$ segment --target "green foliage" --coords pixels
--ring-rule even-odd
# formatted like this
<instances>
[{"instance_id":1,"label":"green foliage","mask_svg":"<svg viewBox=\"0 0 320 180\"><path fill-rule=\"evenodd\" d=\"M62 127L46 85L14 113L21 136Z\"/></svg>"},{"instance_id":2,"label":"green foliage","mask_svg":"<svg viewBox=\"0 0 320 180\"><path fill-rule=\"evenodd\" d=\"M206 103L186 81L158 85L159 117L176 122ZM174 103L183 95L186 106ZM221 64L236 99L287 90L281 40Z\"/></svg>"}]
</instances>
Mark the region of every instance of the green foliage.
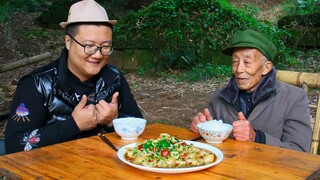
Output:
<instances>
[{"instance_id":1,"label":"green foliage","mask_svg":"<svg viewBox=\"0 0 320 180\"><path fill-rule=\"evenodd\" d=\"M194 55L195 55L194 49L189 47L183 47L180 49L168 49L160 50L161 56L161 61L160 61L162 66L167 69L172 69L176 68L181 69L187 69L195 65L196 64Z\"/></svg>"},{"instance_id":2,"label":"green foliage","mask_svg":"<svg viewBox=\"0 0 320 180\"><path fill-rule=\"evenodd\" d=\"M12 8L9 4L9 3L5 1L1 1L0 4L0 21L4 28L3 27L3 32L5 32L7 36L7 38L10 38L12 35L11 28L12 30L11 22L12 12L13 12Z\"/></svg>"},{"instance_id":3,"label":"green foliage","mask_svg":"<svg viewBox=\"0 0 320 180\"><path fill-rule=\"evenodd\" d=\"M285 27L314 26L319 26L320 8L320 1L316 0L300 0L296 1L290 0L285 0L287 1L283 1L283 5L282 10L284 12L283 15L284 17L279 21L279 25L280 27L287 26ZM284 20L282 19L285 18ZM289 23L291 22L292 24Z\"/></svg>"},{"instance_id":4,"label":"green foliage","mask_svg":"<svg viewBox=\"0 0 320 180\"><path fill-rule=\"evenodd\" d=\"M233 33L239 30L243 30L249 28L259 31L267 36L275 43L279 51L279 55L274 63L291 64L287 61L289 58L290 49L287 49L284 43L289 35L286 31L278 28L267 22L258 21L253 15L259 11L259 9L248 6L245 11L234 7L225 0L214 1L208 0L157 0L147 7L135 12L131 12L123 21L116 26L115 33L115 41L132 42L136 48L145 47L149 47L152 49L159 49L162 53L161 59L163 68L181 67L190 68L197 64L206 64L210 63L215 64L214 57L221 48L228 46Z\"/></svg>"},{"instance_id":5,"label":"green foliage","mask_svg":"<svg viewBox=\"0 0 320 180\"><path fill-rule=\"evenodd\" d=\"M35 39L38 38L36 37L45 39L49 38L50 35L48 31L41 29L30 29L26 31L25 30L24 35L30 39Z\"/></svg>"},{"instance_id":6,"label":"green foliage","mask_svg":"<svg viewBox=\"0 0 320 180\"><path fill-rule=\"evenodd\" d=\"M2 24L7 20L11 18L12 10L12 9L6 2L2 1L1 3L0 1L0 20Z\"/></svg>"},{"instance_id":7,"label":"green foliage","mask_svg":"<svg viewBox=\"0 0 320 180\"><path fill-rule=\"evenodd\" d=\"M127 7L132 10L137 10L141 8L143 6L147 6L154 0L127 0Z\"/></svg>"},{"instance_id":8,"label":"green foliage","mask_svg":"<svg viewBox=\"0 0 320 180\"><path fill-rule=\"evenodd\" d=\"M231 72L232 74L231 67L229 66L212 64L209 63L205 65L200 64L194 67L192 67L192 69L184 74L178 79L182 80L191 81L208 80L214 78L220 78L231 77Z\"/></svg>"},{"instance_id":9,"label":"green foliage","mask_svg":"<svg viewBox=\"0 0 320 180\"><path fill-rule=\"evenodd\" d=\"M281 62L287 64L287 66L282 67L280 62L277 66L283 69L290 68L296 70L302 67L306 67L305 71L306 70L310 70L309 66L304 66L308 60L307 56L302 58L301 54L305 54L304 52L300 51L301 47L308 47L308 49L319 46L320 22L320 1L316 0L284 0L282 9L283 17L279 19L278 24L279 28L286 29L290 34L290 36L287 36L286 43L289 46L296 49L291 49L285 52L286 54L290 54L290 56L287 56L287 62ZM301 60L299 62L296 57ZM312 69L317 69L316 67Z\"/></svg>"},{"instance_id":10,"label":"green foliage","mask_svg":"<svg viewBox=\"0 0 320 180\"><path fill-rule=\"evenodd\" d=\"M284 15L302 15L315 13L319 13L320 11L320 1L316 0L283 0L283 6L282 11L286 12L285 13Z\"/></svg>"},{"instance_id":11,"label":"green foliage","mask_svg":"<svg viewBox=\"0 0 320 180\"><path fill-rule=\"evenodd\" d=\"M167 49L166 49L162 51L161 49L161 54L165 60L166 61L163 61L164 66L169 69L170 68L172 67L177 58L176 56L176 52L175 54L174 52Z\"/></svg>"},{"instance_id":12,"label":"green foliage","mask_svg":"<svg viewBox=\"0 0 320 180\"><path fill-rule=\"evenodd\" d=\"M50 5L51 4L47 1L49 0L8 0L8 3L11 8L15 11L24 12L35 12L41 10L42 10Z\"/></svg>"},{"instance_id":13,"label":"green foliage","mask_svg":"<svg viewBox=\"0 0 320 180\"><path fill-rule=\"evenodd\" d=\"M316 13L320 12L320 1L318 0L298 0L296 5L297 6L296 13L299 14L305 14Z\"/></svg>"},{"instance_id":14,"label":"green foliage","mask_svg":"<svg viewBox=\"0 0 320 180\"><path fill-rule=\"evenodd\" d=\"M145 68L141 67L139 67L137 71L137 74L143 76L147 75L146 74L146 72Z\"/></svg>"},{"instance_id":15,"label":"green foliage","mask_svg":"<svg viewBox=\"0 0 320 180\"><path fill-rule=\"evenodd\" d=\"M0 21L2 24L7 23L5 31L8 35L9 38L11 35L11 31L12 27L11 26L11 21L12 13L15 12L24 12L22 13L29 12L33 12L41 10L49 6L48 0L4 0L0 1Z\"/></svg>"},{"instance_id":16,"label":"green foliage","mask_svg":"<svg viewBox=\"0 0 320 180\"><path fill-rule=\"evenodd\" d=\"M105 3L103 2L105 1L99 1L101 0L97 1L99 3L106 6L107 4L108 3L108 5L109 3L111 7L115 7L113 6L118 7L127 6L127 4L128 0L111 0L107 1L107 3Z\"/></svg>"},{"instance_id":17,"label":"green foliage","mask_svg":"<svg viewBox=\"0 0 320 180\"><path fill-rule=\"evenodd\" d=\"M36 18L35 22L41 26L46 28L57 29L61 29L60 25L58 24L61 22L66 21L68 13L70 7L73 3L78 2L75 0L66 0L62 1L54 1L45 11L44 10L40 16Z\"/></svg>"},{"instance_id":18,"label":"green foliage","mask_svg":"<svg viewBox=\"0 0 320 180\"><path fill-rule=\"evenodd\" d=\"M257 18L257 16L260 11L261 10L257 7L247 4L245 4L243 9L248 13L246 14L253 16L251 17Z\"/></svg>"}]
</instances>

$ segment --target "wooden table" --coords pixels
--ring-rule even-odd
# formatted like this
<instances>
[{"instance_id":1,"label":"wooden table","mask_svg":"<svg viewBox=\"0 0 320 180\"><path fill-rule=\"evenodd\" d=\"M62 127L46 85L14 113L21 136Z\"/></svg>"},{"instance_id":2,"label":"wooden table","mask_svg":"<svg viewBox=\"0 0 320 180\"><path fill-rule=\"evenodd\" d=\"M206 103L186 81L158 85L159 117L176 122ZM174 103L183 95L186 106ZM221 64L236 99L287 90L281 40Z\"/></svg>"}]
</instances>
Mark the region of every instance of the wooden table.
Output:
<instances>
[{"instance_id":1,"label":"wooden table","mask_svg":"<svg viewBox=\"0 0 320 180\"><path fill-rule=\"evenodd\" d=\"M23 152L0 156L0 174L12 179L118 179L184 179L269 179L303 179L315 177L319 178L320 160L320 156L256 143L241 142L229 139L220 144L214 144L214 146L220 149L224 155L224 159L218 164L210 168L200 171L188 173L176 174L166 174L143 171L132 167L124 163L119 160L115 151L105 143L97 136L81 139L67 142ZM189 140L198 136L198 135L186 129L160 124L147 125L145 132L140 137L138 141L158 137L160 133L165 132L176 136L181 139ZM116 133L111 133L106 135L118 148L136 141L123 141ZM205 142L203 139L198 142Z\"/></svg>"}]
</instances>

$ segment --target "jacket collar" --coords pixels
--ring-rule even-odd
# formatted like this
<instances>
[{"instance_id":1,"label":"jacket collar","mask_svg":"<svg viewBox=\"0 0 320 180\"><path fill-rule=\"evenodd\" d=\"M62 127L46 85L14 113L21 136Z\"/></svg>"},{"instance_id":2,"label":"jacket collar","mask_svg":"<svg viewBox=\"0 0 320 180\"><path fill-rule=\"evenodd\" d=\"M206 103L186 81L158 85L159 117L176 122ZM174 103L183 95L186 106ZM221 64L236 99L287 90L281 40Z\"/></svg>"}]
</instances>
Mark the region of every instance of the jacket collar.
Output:
<instances>
[{"instance_id":1,"label":"jacket collar","mask_svg":"<svg viewBox=\"0 0 320 180\"><path fill-rule=\"evenodd\" d=\"M255 105L267 97L276 92L276 72L275 68L272 68L272 69L267 75L263 76L261 80L258 85L257 89L253 92L252 99L252 103ZM227 102L231 104L235 104L238 98L239 90L236 84L235 76L232 76L227 86L220 93L220 97L224 99Z\"/></svg>"},{"instance_id":2,"label":"jacket collar","mask_svg":"<svg viewBox=\"0 0 320 180\"><path fill-rule=\"evenodd\" d=\"M70 78L68 76L68 71L69 71L67 66L68 50L65 48L64 48L59 58L58 74L58 78L57 83L58 87L64 92L67 92L68 90L68 81Z\"/></svg>"},{"instance_id":3,"label":"jacket collar","mask_svg":"<svg viewBox=\"0 0 320 180\"><path fill-rule=\"evenodd\" d=\"M96 102L97 102L103 99L107 101L107 102L111 102L112 96L112 94L117 90L115 89L120 89L120 73L117 69L110 65L107 65L103 67L99 74L99 78L96 84L95 90L96 98Z\"/></svg>"},{"instance_id":4,"label":"jacket collar","mask_svg":"<svg viewBox=\"0 0 320 180\"><path fill-rule=\"evenodd\" d=\"M114 67L108 64L104 66L101 70L99 74L100 79L98 80L103 80L107 85L108 86L112 86L112 85L117 78L119 78L120 72Z\"/></svg>"}]
</instances>

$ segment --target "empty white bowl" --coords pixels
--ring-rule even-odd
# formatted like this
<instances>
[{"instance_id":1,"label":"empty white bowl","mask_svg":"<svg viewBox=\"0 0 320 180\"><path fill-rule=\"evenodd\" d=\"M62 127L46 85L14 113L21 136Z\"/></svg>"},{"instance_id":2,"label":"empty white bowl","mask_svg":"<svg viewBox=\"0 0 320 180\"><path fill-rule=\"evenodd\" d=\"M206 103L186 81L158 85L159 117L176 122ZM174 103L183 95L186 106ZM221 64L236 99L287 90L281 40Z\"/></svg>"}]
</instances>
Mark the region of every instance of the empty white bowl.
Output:
<instances>
[{"instance_id":1,"label":"empty white bowl","mask_svg":"<svg viewBox=\"0 0 320 180\"><path fill-rule=\"evenodd\" d=\"M229 124L223 123L222 120L213 120L206 122L197 124L200 134L208 143L222 143L230 134L233 128L233 126Z\"/></svg>"},{"instance_id":2,"label":"empty white bowl","mask_svg":"<svg viewBox=\"0 0 320 180\"><path fill-rule=\"evenodd\" d=\"M146 119L130 117L125 117L127 118L118 118L113 120L113 125L116 132L123 140L134 140L138 138L143 132L145 128L146 124Z\"/></svg>"}]
</instances>

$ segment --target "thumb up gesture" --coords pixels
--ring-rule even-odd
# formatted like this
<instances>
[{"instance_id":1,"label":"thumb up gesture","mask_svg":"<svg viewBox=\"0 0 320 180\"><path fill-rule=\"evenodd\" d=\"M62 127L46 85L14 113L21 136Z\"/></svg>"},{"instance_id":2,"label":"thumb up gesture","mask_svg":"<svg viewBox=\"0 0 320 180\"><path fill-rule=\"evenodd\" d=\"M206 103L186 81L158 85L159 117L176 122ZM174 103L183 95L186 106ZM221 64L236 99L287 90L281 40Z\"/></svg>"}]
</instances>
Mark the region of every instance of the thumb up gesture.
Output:
<instances>
[{"instance_id":1,"label":"thumb up gesture","mask_svg":"<svg viewBox=\"0 0 320 180\"><path fill-rule=\"evenodd\" d=\"M247 120L242 112L239 112L238 115L238 119L234 121L232 125L233 125L233 134L236 140L243 141L254 141L256 134L255 130L252 128L251 123Z\"/></svg>"},{"instance_id":2,"label":"thumb up gesture","mask_svg":"<svg viewBox=\"0 0 320 180\"><path fill-rule=\"evenodd\" d=\"M86 95L83 95L80 101L71 114L77 125L81 132L82 131L90 130L97 126L96 113L95 107L92 104L86 105L88 99Z\"/></svg>"},{"instance_id":3,"label":"thumb up gesture","mask_svg":"<svg viewBox=\"0 0 320 180\"><path fill-rule=\"evenodd\" d=\"M105 125L109 124L113 121L112 120L118 117L118 98L117 100L119 93L117 92L115 92L112 97L112 99L110 103L105 102L107 101L101 100L100 99L99 103L95 105L95 106L97 113L97 120L98 124Z\"/></svg>"}]
</instances>

